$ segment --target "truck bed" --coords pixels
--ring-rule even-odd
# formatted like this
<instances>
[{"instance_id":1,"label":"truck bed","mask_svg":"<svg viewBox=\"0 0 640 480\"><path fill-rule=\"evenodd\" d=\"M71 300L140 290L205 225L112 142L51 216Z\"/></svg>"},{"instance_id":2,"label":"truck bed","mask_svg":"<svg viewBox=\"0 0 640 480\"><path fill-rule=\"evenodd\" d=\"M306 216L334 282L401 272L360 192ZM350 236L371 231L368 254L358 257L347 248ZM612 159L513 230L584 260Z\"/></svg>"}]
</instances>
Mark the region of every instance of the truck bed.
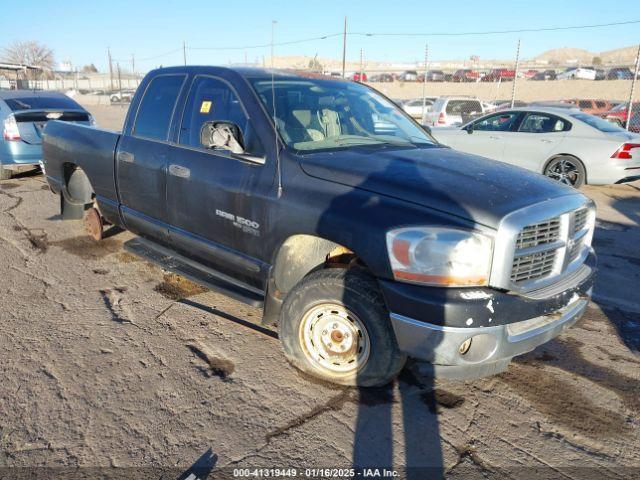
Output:
<instances>
[{"instance_id":1,"label":"truck bed","mask_svg":"<svg viewBox=\"0 0 640 480\"><path fill-rule=\"evenodd\" d=\"M95 192L96 196L110 202L117 202L115 171L115 153L121 133L87 126L58 121L50 121L44 131L43 146L44 168L47 179L52 189L59 194L65 182L65 176L70 173L65 165L72 163L80 167L88 177Z\"/></svg>"}]
</instances>

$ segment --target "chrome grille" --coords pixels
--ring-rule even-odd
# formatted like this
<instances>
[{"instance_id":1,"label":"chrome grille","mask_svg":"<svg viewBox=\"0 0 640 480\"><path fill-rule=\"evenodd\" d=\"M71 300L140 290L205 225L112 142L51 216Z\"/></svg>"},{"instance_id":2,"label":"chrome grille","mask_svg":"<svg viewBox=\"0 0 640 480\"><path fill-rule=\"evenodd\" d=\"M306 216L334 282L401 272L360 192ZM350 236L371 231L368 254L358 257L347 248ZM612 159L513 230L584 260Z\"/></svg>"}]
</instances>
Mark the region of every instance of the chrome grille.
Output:
<instances>
[{"instance_id":1,"label":"chrome grille","mask_svg":"<svg viewBox=\"0 0 640 480\"><path fill-rule=\"evenodd\" d=\"M588 237L590 209L583 207L562 215L527 225L522 228L516 237L514 257L511 270L510 279L513 284L520 286L530 285L537 280L546 279L561 275L567 266L578 260L584 251L585 241Z\"/></svg>"},{"instance_id":2,"label":"chrome grille","mask_svg":"<svg viewBox=\"0 0 640 480\"><path fill-rule=\"evenodd\" d=\"M572 231L574 235L585 228L588 218L588 209L584 208L584 209L577 210L574 214L573 228Z\"/></svg>"},{"instance_id":3,"label":"chrome grille","mask_svg":"<svg viewBox=\"0 0 640 480\"><path fill-rule=\"evenodd\" d=\"M560 233L560 220L558 217L546 221L524 227L518 235L516 242L516 249L519 250L545 244L551 243L559 239Z\"/></svg>"},{"instance_id":4,"label":"chrome grille","mask_svg":"<svg viewBox=\"0 0 640 480\"><path fill-rule=\"evenodd\" d=\"M550 274L553 270L556 257L556 250L548 250L518 257L514 259L511 275L511 281L517 283L544 277Z\"/></svg>"}]
</instances>

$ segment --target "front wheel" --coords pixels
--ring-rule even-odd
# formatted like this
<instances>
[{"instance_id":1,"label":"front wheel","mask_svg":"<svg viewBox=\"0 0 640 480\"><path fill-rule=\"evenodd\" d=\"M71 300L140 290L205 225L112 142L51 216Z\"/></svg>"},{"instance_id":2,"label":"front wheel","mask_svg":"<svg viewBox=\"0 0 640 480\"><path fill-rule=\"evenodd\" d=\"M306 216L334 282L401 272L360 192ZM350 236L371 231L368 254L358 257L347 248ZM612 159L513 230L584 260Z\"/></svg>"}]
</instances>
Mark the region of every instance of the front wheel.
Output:
<instances>
[{"instance_id":1,"label":"front wheel","mask_svg":"<svg viewBox=\"0 0 640 480\"><path fill-rule=\"evenodd\" d=\"M581 161L574 157L564 155L557 157L551 160L547 165L544 172L544 175L564 184L579 188L586 183L586 171L584 166Z\"/></svg>"},{"instance_id":2,"label":"front wheel","mask_svg":"<svg viewBox=\"0 0 640 480\"><path fill-rule=\"evenodd\" d=\"M330 382L345 385L366 387L385 385L393 379L405 365L406 357L399 351L387 310L375 280L360 270L326 269L310 274L294 287L285 300L279 319L279 333L286 357L298 369Z\"/></svg>"}]
</instances>

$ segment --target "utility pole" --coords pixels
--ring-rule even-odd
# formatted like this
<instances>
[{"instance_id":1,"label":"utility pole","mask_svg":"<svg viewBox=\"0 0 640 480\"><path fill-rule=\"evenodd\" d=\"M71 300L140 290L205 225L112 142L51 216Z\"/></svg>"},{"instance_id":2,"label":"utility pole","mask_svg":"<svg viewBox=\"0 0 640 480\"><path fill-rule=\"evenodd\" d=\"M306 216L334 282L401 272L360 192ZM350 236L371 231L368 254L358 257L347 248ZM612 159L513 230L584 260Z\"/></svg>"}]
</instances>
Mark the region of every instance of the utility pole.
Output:
<instances>
[{"instance_id":1,"label":"utility pole","mask_svg":"<svg viewBox=\"0 0 640 480\"><path fill-rule=\"evenodd\" d=\"M120 96L122 102L122 91L121 76L121 72L119 62L117 62L117 67L118 85L118 89L120 93Z\"/></svg>"},{"instance_id":2,"label":"utility pole","mask_svg":"<svg viewBox=\"0 0 640 480\"><path fill-rule=\"evenodd\" d=\"M633 99L635 90L635 86L639 71L640 65L640 44L638 50L636 57L634 75L632 81L627 111L626 122L626 130L628 131L630 127L630 122L632 114L633 106Z\"/></svg>"},{"instance_id":3,"label":"utility pole","mask_svg":"<svg viewBox=\"0 0 640 480\"><path fill-rule=\"evenodd\" d=\"M185 67L187 65L186 50L186 43L187 42L183 41L183 59Z\"/></svg>"},{"instance_id":4,"label":"utility pole","mask_svg":"<svg viewBox=\"0 0 640 480\"><path fill-rule=\"evenodd\" d=\"M131 72L134 77L135 77L135 57L133 53L131 55L131 60L132 70Z\"/></svg>"},{"instance_id":5,"label":"utility pole","mask_svg":"<svg viewBox=\"0 0 640 480\"><path fill-rule=\"evenodd\" d=\"M274 67L274 54L275 34L275 27L277 23L277 21L276 20L272 20L271 37L271 60L270 62L272 70Z\"/></svg>"},{"instance_id":6,"label":"utility pole","mask_svg":"<svg viewBox=\"0 0 640 480\"><path fill-rule=\"evenodd\" d=\"M110 49L110 47L108 47L108 61L109 65L110 83L110 90L113 90L113 72L112 59Z\"/></svg>"},{"instance_id":7,"label":"utility pole","mask_svg":"<svg viewBox=\"0 0 640 480\"><path fill-rule=\"evenodd\" d=\"M359 81L360 83L364 83L364 78L363 59L363 50L361 47L360 52L360 74Z\"/></svg>"},{"instance_id":8,"label":"utility pole","mask_svg":"<svg viewBox=\"0 0 640 480\"><path fill-rule=\"evenodd\" d=\"M426 103L426 87L428 67L428 44L425 45L424 69L424 74L422 90L422 106L421 123L423 124L425 123Z\"/></svg>"},{"instance_id":9,"label":"utility pole","mask_svg":"<svg viewBox=\"0 0 640 480\"><path fill-rule=\"evenodd\" d=\"M345 15L344 21L343 42L342 63L342 75L343 79L345 77L346 57L346 51L347 29L347 18Z\"/></svg>"},{"instance_id":10,"label":"utility pole","mask_svg":"<svg viewBox=\"0 0 640 480\"><path fill-rule=\"evenodd\" d=\"M521 41L520 39L518 40L516 56L515 71L512 90L512 95L510 108L514 108L515 99L516 91L516 86L518 77L519 69L519 61L520 53Z\"/></svg>"}]
</instances>

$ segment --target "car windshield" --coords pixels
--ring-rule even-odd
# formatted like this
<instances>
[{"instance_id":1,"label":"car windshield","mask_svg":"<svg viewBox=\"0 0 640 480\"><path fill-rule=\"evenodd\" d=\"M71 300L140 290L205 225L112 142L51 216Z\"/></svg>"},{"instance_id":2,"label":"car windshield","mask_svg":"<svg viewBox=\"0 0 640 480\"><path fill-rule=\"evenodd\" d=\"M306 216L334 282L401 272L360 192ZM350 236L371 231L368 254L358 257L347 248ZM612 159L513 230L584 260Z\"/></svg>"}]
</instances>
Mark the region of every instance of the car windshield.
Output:
<instances>
[{"instance_id":1,"label":"car windshield","mask_svg":"<svg viewBox=\"0 0 640 480\"><path fill-rule=\"evenodd\" d=\"M277 129L283 140L289 147L302 152L328 150L368 145L375 146L386 146L390 145L406 147L430 146L436 143L426 132L410 119L395 105L369 88L359 84L332 80L308 79L283 79L269 80L257 79L251 81L267 112L274 116ZM275 99L275 114L273 107Z\"/></svg>"},{"instance_id":2,"label":"car windshield","mask_svg":"<svg viewBox=\"0 0 640 480\"><path fill-rule=\"evenodd\" d=\"M69 98L59 97L33 96L33 97L24 96L26 97L14 98L5 98L4 101L12 111L28 110L33 109L81 109L81 107L75 102Z\"/></svg>"},{"instance_id":3,"label":"car windshield","mask_svg":"<svg viewBox=\"0 0 640 480\"><path fill-rule=\"evenodd\" d=\"M613 133L626 132L625 130L617 126L612 123L601 118L593 115L582 113L571 114L572 117L577 119L602 132L607 133Z\"/></svg>"}]
</instances>

